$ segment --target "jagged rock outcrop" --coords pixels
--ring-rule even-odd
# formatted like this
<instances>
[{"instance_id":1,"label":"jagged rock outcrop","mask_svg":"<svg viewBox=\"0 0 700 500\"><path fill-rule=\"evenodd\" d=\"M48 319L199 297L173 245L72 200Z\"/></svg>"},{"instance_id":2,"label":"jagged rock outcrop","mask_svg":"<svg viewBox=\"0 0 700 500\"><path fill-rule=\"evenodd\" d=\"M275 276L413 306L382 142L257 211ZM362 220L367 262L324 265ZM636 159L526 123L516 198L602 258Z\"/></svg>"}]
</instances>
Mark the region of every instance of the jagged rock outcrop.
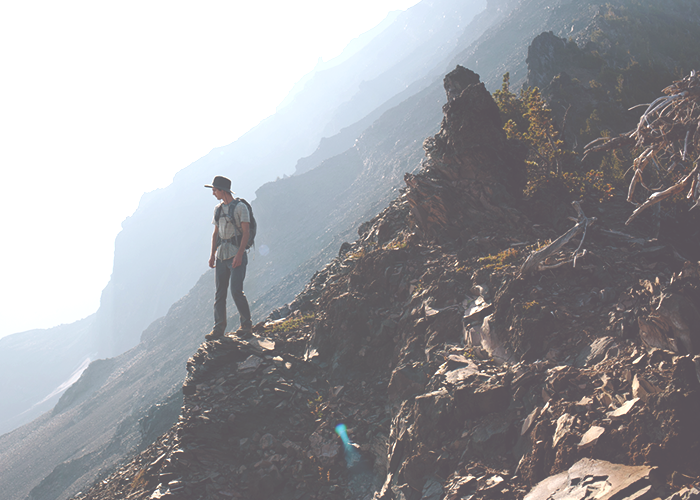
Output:
<instances>
[{"instance_id":1,"label":"jagged rock outcrop","mask_svg":"<svg viewBox=\"0 0 700 500\"><path fill-rule=\"evenodd\" d=\"M420 236L427 238L437 238L442 232L447 240L461 240L464 244L483 227L493 224L515 226L522 219L512 208L512 199L520 196L525 180L525 165L522 151L512 144L508 144L502 126L497 106L477 75L468 69L459 66L445 77L444 85L448 98L440 131L424 143L427 159L419 175L405 174L405 181L408 186L407 199L411 207L411 213Z\"/></svg>"},{"instance_id":2,"label":"jagged rock outcrop","mask_svg":"<svg viewBox=\"0 0 700 500\"><path fill-rule=\"evenodd\" d=\"M543 88L549 85L553 77L567 70L573 63L573 56L572 52L578 52L578 47L574 44L568 47L565 39L557 37L550 31L541 34L534 38L531 44L528 48L528 73L527 80L529 86Z\"/></svg>"},{"instance_id":3,"label":"jagged rock outcrop","mask_svg":"<svg viewBox=\"0 0 700 500\"><path fill-rule=\"evenodd\" d=\"M321 499L404 500L557 498L568 492L583 498L696 498L700 433L695 417L700 411L699 356L651 347L636 327L652 313L663 316L662 298L675 294L697 309L700 305L696 284L700 264L680 262L671 247L649 239L642 231L622 234L623 218L617 201L583 210L597 210L599 221L584 240L587 253L575 266L520 277L519 267L541 238L557 235L551 228L532 225L509 196L507 169L518 168L517 154L498 133L491 137L486 124L477 131L473 121L485 119L468 113L490 107L474 75L460 68L445 81L458 95L445 106L446 119L438 136L427 142L429 159L404 192L387 209L359 229L359 240L342 245L338 257L315 275L295 301L255 327L253 339L228 338L203 344L188 362L183 411L178 423L147 450L76 499ZM474 343L491 332L491 342ZM416 206L429 216L416 217Z\"/></svg>"}]
</instances>

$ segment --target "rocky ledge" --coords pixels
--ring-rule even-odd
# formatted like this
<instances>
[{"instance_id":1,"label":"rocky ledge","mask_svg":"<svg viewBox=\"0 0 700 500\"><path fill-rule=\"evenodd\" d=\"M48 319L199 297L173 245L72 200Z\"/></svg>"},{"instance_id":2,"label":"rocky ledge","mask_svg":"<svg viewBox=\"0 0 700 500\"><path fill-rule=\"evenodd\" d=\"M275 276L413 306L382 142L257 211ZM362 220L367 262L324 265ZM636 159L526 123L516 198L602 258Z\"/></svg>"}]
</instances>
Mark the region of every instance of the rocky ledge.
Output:
<instances>
[{"instance_id":1,"label":"rocky ledge","mask_svg":"<svg viewBox=\"0 0 700 500\"><path fill-rule=\"evenodd\" d=\"M506 141L494 116L495 107L475 74L459 68L445 79L449 99L441 132L425 143L428 159L420 174L406 177L407 189L383 212L360 228L357 242L344 244L338 257L318 272L296 300L255 327L252 339L227 338L203 344L188 362L184 404L178 424L146 450L76 499L305 499L421 500L574 498L581 499L700 499L697 487L700 474L700 395L697 318L700 307L700 265L684 260L670 245L646 237L643 226L624 228L626 207L620 202L582 205L582 210L597 217L581 244L587 252L574 263L543 271L521 273L523 262L547 240L559 235L551 225L532 222L527 207L514 200L523 178L521 152Z\"/></svg>"}]
</instances>

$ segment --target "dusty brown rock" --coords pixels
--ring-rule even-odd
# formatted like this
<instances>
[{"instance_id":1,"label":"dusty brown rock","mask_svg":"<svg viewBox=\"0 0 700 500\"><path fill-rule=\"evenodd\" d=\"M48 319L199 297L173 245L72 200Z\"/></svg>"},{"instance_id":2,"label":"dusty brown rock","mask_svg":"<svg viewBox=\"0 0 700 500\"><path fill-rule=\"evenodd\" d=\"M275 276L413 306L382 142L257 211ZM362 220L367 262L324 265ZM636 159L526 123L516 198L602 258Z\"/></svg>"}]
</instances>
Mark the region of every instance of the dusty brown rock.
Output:
<instances>
[{"instance_id":1,"label":"dusty brown rock","mask_svg":"<svg viewBox=\"0 0 700 500\"><path fill-rule=\"evenodd\" d=\"M587 499L597 498L602 499L610 499L614 498L625 499L642 498L653 490L652 483L655 479L655 470L649 467L628 467L601 461L582 459L568 470L541 482L529 493L525 496L525 500L534 500L544 498L555 498L565 493L576 498Z\"/></svg>"}]
</instances>

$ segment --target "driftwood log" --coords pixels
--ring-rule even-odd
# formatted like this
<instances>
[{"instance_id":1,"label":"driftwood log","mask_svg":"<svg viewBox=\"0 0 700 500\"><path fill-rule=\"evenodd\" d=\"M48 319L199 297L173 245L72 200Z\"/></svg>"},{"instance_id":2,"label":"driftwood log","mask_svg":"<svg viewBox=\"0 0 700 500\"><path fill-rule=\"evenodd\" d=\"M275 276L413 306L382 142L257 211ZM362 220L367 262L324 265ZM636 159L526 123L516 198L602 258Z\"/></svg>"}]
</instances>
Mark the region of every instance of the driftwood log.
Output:
<instances>
[{"instance_id":1,"label":"driftwood log","mask_svg":"<svg viewBox=\"0 0 700 500\"><path fill-rule=\"evenodd\" d=\"M596 218L589 218L585 216L578 202L574 201L572 204L577 213L577 219L571 219L577 222L575 226L548 245L541 249L531 254L522 265L520 271L521 276L535 272L549 270L561 267L570 263L575 267L578 259L586 253L585 249L581 251L588 227L595 223ZM562 254L562 249L568 242L583 232L581 240L577 249L571 254ZM555 263L546 264L545 261L556 255L564 257Z\"/></svg>"},{"instance_id":2,"label":"driftwood log","mask_svg":"<svg viewBox=\"0 0 700 500\"><path fill-rule=\"evenodd\" d=\"M584 158L590 153L613 150L623 147L632 147L639 151L632 165L633 174L628 190L628 201L634 204L634 194L640 184L649 193L646 200L638 205L626 222L630 223L642 212L648 208L687 190L687 198L693 202L692 209L700 204L700 176L698 161L700 157L700 79L694 70L690 75L674 83L663 90L664 96L660 97L647 106L635 129L613 138L599 138L585 146ZM653 168L664 183L658 188L651 189L644 183L643 173L647 167Z\"/></svg>"}]
</instances>

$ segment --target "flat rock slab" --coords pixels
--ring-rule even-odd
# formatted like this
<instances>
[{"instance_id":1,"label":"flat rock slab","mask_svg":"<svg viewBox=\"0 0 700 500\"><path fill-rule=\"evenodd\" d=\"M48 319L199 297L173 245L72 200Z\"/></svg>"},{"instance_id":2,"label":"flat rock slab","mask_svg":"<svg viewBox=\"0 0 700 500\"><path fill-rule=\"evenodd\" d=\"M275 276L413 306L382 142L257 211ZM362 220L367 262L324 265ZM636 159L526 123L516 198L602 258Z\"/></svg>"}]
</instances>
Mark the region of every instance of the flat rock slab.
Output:
<instances>
[{"instance_id":1,"label":"flat rock slab","mask_svg":"<svg viewBox=\"0 0 700 500\"><path fill-rule=\"evenodd\" d=\"M251 355L244 361L238 363L238 370L241 371L254 370L258 368L262 364L263 360L257 356Z\"/></svg>"},{"instance_id":2,"label":"flat rock slab","mask_svg":"<svg viewBox=\"0 0 700 500\"><path fill-rule=\"evenodd\" d=\"M601 436L605 433L605 428L598 426L592 426L582 437L578 445L578 449L585 449L590 447L596 444Z\"/></svg>"},{"instance_id":3,"label":"flat rock slab","mask_svg":"<svg viewBox=\"0 0 700 500\"><path fill-rule=\"evenodd\" d=\"M575 366L580 368L593 365L604 359L609 349L615 345L616 343L615 339L611 337L601 337L603 338L596 339L590 346L583 349L576 359Z\"/></svg>"},{"instance_id":4,"label":"flat rock slab","mask_svg":"<svg viewBox=\"0 0 700 500\"><path fill-rule=\"evenodd\" d=\"M576 420L574 416L568 414L564 414L559 417L553 439L553 447L556 447L559 441L572 431L572 429L575 424Z\"/></svg>"},{"instance_id":5,"label":"flat rock slab","mask_svg":"<svg viewBox=\"0 0 700 500\"><path fill-rule=\"evenodd\" d=\"M521 428L521 436L526 434L531 428L534 423L539 416L542 409L536 406L524 421Z\"/></svg>"},{"instance_id":6,"label":"flat rock slab","mask_svg":"<svg viewBox=\"0 0 700 500\"><path fill-rule=\"evenodd\" d=\"M473 361L469 360L467 363L467 365L450 371L445 374L445 379L448 384L456 385L469 379L479 375L479 368Z\"/></svg>"},{"instance_id":7,"label":"flat rock slab","mask_svg":"<svg viewBox=\"0 0 700 500\"><path fill-rule=\"evenodd\" d=\"M643 500L657 498L653 491L651 476L655 473L656 468L647 466L627 466L594 459L584 458L572 466L569 470L550 477L540 482L525 496L524 500L621 500L630 499Z\"/></svg>"},{"instance_id":8,"label":"flat rock slab","mask_svg":"<svg viewBox=\"0 0 700 500\"><path fill-rule=\"evenodd\" d=\"M628 401L620 407L613 411L608 412L608 418L619 418L623 417L628 414L640 399L641 398L635 398Z\"/></svg>"},{"instance_id":9,"label":"flat rock slab","mask_svg":"<svg viewBox=\"0 0 700 500\"><path fill-rule=\"evenodd\" d=\"M258 348L262 351L275 351L275 342L271 340L263 338L255 338L250 340L250 344Z\"/></svg>"},{"instance_id":10,"label":"flat rock slab","mask_svg":"<svg viewBox=\"0 0 700 500\"><path fill-rule=\"evenodd\" d=\"M493 309L493 305L486 302L481 296L467 304L463 318L465 325L477 320L482 320L484 316L491 313Z\"/></svg>"}]
</instances>

